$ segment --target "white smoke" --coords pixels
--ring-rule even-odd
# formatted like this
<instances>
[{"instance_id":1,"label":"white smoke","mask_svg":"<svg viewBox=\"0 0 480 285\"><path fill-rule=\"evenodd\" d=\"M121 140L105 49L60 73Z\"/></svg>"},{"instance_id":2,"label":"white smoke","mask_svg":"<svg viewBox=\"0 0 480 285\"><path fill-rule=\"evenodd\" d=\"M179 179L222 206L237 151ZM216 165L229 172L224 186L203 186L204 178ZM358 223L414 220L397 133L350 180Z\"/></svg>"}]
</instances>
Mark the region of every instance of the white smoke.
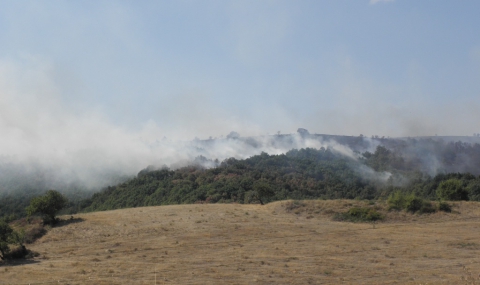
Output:
<instances>
[{"instance_id":1,"label":"white smoke","mask_svg":"<svg viewBox=\"0 0 480 285\"><path fill-rule=\"evenodd\" d=\"M134 131L114 124L94 106L87 108L77 108L62 101L66 91L59 87L51 73L55 70L47 61L27 56L24 63L0 60L0 179L5 189L5 181L33 177L38 181L43 181L37 187L61 187L70 183L79 183L88 188L97 188L112 183L113 176L134 175L149 165L160 166L178 167L187 165L200 156L219 161L232 157L239 159L244 159L263 152L271 154L282 154L292 149L307 148L332 148L353 159L356 155L349 148L332 141L322 141L297 135L287 136L280 135L258 136L248 138L235 136L226 138L186 141L165 138L167 134L155 121L149 121L141 128Z\"/></svg>"},{"instance_id":2,"label":"white smoke","mask_svg":"<svg viewBox=\"0 0 480 285\"><path fill-rule=\"evenodd\" d=\"M231 157L243 159L265 152L269 154L282 154L292 149L309 148L329 148L350 158L355 160L361 155L345 145L334 141L313 136L291 135L260 135L260 127L249 127L244 124L229 120L208 108L208 104L198 99L193 102L205 111L189 114L192 120L198 121L193 128L203 129L201 134L189 134L208 136L208 130L218 137L218 128L224 133L237 130L243 137L231 136L214 139L178 140L191 130L186 121L179 125L172 122L177 128L168 128L169 121L159 123L152 120L147 121L141 128L131 129L115 123L106 117L99 106L76 106L71 99L73 87L65 87L66 82L58 83L55 74L59 72L46 60L26 55L22 61L0 60L0 192L5 191L14 183L28 177L31 181L30 185L41 188L57 188L73 183L80 184L87 188L95 189L115 182L118 176L133 176L149 165L160 167L164 165L174 168L188 165L199 156L212 160L222 161ZM363 175L384 181L390 177L388 173L374 174L371 169L360 169ZM373 152L380 142L363 136L363 151L367 150ZM190 106L187 110L175 115L175 110L170 110L171 120L178 120L194 107ZM433 155L424 163L433 165L432 173L436 173L440 168ZM204 165L211 168L214 164L208 163ZM183 100L188 103L192 97ZM202 115L210 112L209 116Z\"/></svg>"}]
</instances>

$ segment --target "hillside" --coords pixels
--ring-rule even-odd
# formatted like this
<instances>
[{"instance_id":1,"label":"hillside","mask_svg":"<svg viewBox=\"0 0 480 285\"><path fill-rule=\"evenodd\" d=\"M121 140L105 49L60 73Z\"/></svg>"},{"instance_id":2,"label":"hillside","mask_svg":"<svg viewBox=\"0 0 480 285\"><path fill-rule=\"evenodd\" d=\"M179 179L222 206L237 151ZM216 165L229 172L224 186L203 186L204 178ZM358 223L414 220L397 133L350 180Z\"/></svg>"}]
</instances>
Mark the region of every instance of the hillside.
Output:
<instances>
[{"instance_id":1,"label":"hillside","mask_svg":"<svg viewBox=\"0 0 480 285\"><path fill-rule=\"evenodd\" d=\"M214 203L218 202L257 203L255 196L255 184L262 182L271 188L274 193L271 197L266 197L266 201L290 199L327 198L373 198L374 194L370 192L366 181L348 165L356 162L336 152L323 149L318 150L312 149L292 150L283 155L269 155L265 153L244 160L228 159L222 162L218 167L207 169L197 165L182 168L174 171L166 168L159 170L144 170L139 173L136 178L121 184L110 187L101 192L94 194L92 198L84 201L85 210L89 211L146 206L174 204L189 204L199 202Z\"/></svg>"},{"instance_id":2,"label":"hillside","mask_svg":"<svg viewBox=\"0 0 480 285\"><path fill-rule=\"evenodd\" d=\"M271 190L271 194L261 198L265 201L272 201L292 199L385 199L395 191L411 192L420 197L433 200L437 199L437 189L441 183L447 180L454 181L467 193L463 199L476 201L480 200L480 178L469 173L452 173L430 176L424 172L416 159L411 159L385 147L379 145L373 153L355 154L348 155L337 150L325 148L315 149L311 148L289 151L285 154L271 155L264 153L242 160L231 158L212 168L205 168L198 164L174 170L166 168L158 169L143 169L135 178L115 186L111 186L83 201L78 207L84 211L109 210L123 208L161 205L203 203L259 203L259 195L256 187L260 184Z\"/></svg>"},{"instance_id":3,"label":"hillside","mask_svg":"<svg viewBox=\"0 0 480 285\"><path fill-rule=\"evenodd\" d=\"M32 172L23 172L8 165L0 165L0 217L14 215L21 217L25 215L25 208L33 197L40 195L49 189L55 189L66 195L71 203L64 213L74 213L82 211L108 210L122 208L173 204L230 202L243 203L257 203L255 196L255 183L263 182L274 192L273 196L265 197L266 201L293 199L385 199L393 191L413 192L424 199L437 199L436 189L443 180L457 179L469 193L469 200L480 201L480 150L479 137L471 137L467 144L467 137L377 138L308 134L298 135L279 135L264 137L230 138L218 140L192 141L186 148L190 154L204 154L173 168L149 166L137 173L122 177L113 175L102 177L111 185L100 189L90 189L83 187L80 180L70 185L61 179L61 172L45 171L32 167ZM230 150L244 159L231 157L221 160L213 159L225 149ZM265 148L271 153L262 152Z\"/></svg>"},{"instance_id":4,"label":"hillside","mask_svg":"<svg viewBox=\"0 0 480 285\"><path fill-rule=\"evenodd\" d=\"M480 210L476 202L455 202L453 214L439 213L427 215L416 215L380 210L387 215L386 221L375 224L338 222L332 221L332 214L346 210L355 205L373 206L366 202L349 200L317 201L290 201L276 202L265 205L213 204L182 205L136 208L75 215L75 222L55 227L29 247L40 254L35 260L0 267L0 284L233 284L471 284L475 284L480 268L478 233ZM376 204L381 210L385 204Z\"/></svg>"}]
</instances>

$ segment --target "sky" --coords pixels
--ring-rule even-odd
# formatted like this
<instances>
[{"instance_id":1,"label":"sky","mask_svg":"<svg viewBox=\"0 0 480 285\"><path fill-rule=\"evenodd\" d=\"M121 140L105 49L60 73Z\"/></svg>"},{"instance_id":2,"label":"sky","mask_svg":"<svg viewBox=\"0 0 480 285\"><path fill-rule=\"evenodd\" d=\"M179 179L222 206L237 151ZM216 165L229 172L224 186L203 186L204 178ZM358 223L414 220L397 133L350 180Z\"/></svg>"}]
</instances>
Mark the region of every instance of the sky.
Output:
<instances>
[{"instance_id":1,"label":"sky","mask_svg":"<svg viewBox=\"0 0 480 285\"><path fill-rule=\"evenodd\" d=\"M230 1L226 0L118 1L1 0L0 5L0 157L16 161L34 159L78 163L87 159L89 165L104 159L113 165L131 163L131 159L119 158L127 152L138 158L137 168L149 157L159 158L144 146L166 138L174 142L225 136L232 131L248 136L295 132L300 126L314 133L344 135L387 136L472 135L480 132L480 35L480 1L408 0L376 0L286 1L280 0Z\"/></svg>"}]
</instances>

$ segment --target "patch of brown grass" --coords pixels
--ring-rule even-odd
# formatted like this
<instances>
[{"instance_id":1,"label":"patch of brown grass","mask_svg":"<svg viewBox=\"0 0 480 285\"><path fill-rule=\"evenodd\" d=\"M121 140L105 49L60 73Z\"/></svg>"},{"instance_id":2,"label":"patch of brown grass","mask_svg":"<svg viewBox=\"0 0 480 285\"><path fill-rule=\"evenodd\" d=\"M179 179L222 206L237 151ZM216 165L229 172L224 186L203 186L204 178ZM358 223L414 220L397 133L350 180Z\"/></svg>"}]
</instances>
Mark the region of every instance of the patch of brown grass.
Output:
<instances>
[{"instance_id":1,"label":"patch of brown grass","mask_svg":"<svg viewBox=\"0 0 480 285\"><path fill-rule=\"evenodd\" d=\"M472 202L454 203L456 214L438 213L426 215L415 215L402 212L388 212L384 204L378 202L374 205L365 201L336 200L330 201L277 201L268 205L202 204L138 208L76 215L85 221L55 227L29 247L41 255L33 259L36 263L4 266L0 272L0 280L5 283L36 283L56 281L65 284L156 284L217 284L468 284L476 284L480 268L478 241L479 204ZM332 215L356 207L375 206L386 215L386 220L376 225L332 221Z\"/></svg>"},{"instance_id":2,"label":"patch of brown grass","mask_svg":"<svg viewBox=\"0 0 480 285\"><path fill-rule=\"evenodd\" d=\"M12 228L17 231L24 231L24 243L29 244L34 242L41 237L46 234L47 228L43 224L42 219L37 217L33 217L29 219L23 218L15 221L11 223Z\"/></svg>"}]
</instances>

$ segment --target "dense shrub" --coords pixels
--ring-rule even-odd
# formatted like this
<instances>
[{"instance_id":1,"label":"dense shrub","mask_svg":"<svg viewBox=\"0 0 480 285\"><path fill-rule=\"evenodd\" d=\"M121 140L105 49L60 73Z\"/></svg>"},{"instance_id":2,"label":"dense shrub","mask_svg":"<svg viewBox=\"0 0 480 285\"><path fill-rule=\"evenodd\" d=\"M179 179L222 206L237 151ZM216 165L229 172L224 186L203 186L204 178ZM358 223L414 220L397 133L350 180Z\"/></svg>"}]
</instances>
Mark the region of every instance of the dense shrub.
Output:
<instances>
[{"instance_id":1,"label":"dense shrub","mask_svg":"<svg viewBox=\"0 0 480 285\"><path fill-rule=\"evenodd\" d=\"M24 239L24 235L23 231L21 232L14 231L10 225L4 221L0 221L0 259L5 260L24 258L31 252L25 247L23 243Z\"/></svg>"},{"instance_id":2,"label":"dense shrub","mask_svg":"<svg viewBox=\"0 0 480 285\"><path fill-rule=\"evenodd\" d=\"M390 210L402 210L406 208L407 200L407 196L403 193L401 191L397 191L391 194L390 194L387 200L388 205Z\"/></svg>"},{"instance_id":3,"label":"dense shrub","mask_svg":"<svg viewBox=\"0 0 480 285\"><path fill-rule=\"evenodd\" d=\"M13 233L13 229L4 221L0 221L0 257L2 260L6 259L8 254L10 250L9 244L11 243L11 238Z\"/></svg>"},{"instance_id":4,"label":"dense shrub","mask_svg":"<svg viewBox=\"0 0 480 285\"><path fill-rule=\"evenodd\" d=\"M450 213L452 211L451 206L451 205L444 201L440 201L438 205L438 209L439 211L448 212Z\"/></svg>"},{"instance_id":5,"label":"dense shrub","mask_svg":"<svg viewBox=\"0 0 480 285\"><path fill-rule=\"evenodd\" d=\"M425 200L417 196L413 193L408 194L398 191L390 195L387 200L388 205L390 210L404 210L413 213L431 213L436 211L435 207L433 206L431 202Z\"/></svg>"},{"instance_id":6,"label":"dense shrub","mask_svg":"<svg viewBox=\"0 0 480 285\"><path fill-rule=\"evenodd\" d=\"M475 181L471 181L466 188L466 189L468 192L468 197L470 201L480 201L480 182L476 180Z\"/></svg>"},{"instance_id":7,"label":"dense shrub","mask_svg":"<svg viewBox=\"0 0 480 285\"><path fill-rule=\"evenodd\" d=\"M415 212L422 213L431 213L436 211L431 202L425 200L412 194L407 198L406 210L412 213L417 213Z\"/></svg>"},{"instance_id":8,"label":"dense shrub","mask_svg":"<svg viewBox=\"0 0 480 285\"><path fill-rule=\"evenodd\" d=\"M453 178L445 181L442 181L439 185L436 192L439 199L444 200L456 201L463 200L468 200L468 192L462 181L462 180L457 179Z\"/></svg>"},{"instance_id":9,"label":"dense shrub","mask_svg":"<svg viewBox=\"0 0 480 285\"><path fill-rule=\"evenodd\" d=\"M384 216L380 213L374 208L368 207L353 207L348 210L348 211L343 213L339 213L334 216L334 220L340 221L361 222L373 222L384 219Z\"/></svg>"},{"instance_id":10,"label":"dense shrub","mask_svg":"<svg viewBox=\"0 0 480 285\"><path fill-rule=\"evenodd\" d=\"M29 255L29 251L25 246L21 245L16 247L11 250L5 255L5 259L22 259L26 257Z\"/></svg>"}]
</instances>

